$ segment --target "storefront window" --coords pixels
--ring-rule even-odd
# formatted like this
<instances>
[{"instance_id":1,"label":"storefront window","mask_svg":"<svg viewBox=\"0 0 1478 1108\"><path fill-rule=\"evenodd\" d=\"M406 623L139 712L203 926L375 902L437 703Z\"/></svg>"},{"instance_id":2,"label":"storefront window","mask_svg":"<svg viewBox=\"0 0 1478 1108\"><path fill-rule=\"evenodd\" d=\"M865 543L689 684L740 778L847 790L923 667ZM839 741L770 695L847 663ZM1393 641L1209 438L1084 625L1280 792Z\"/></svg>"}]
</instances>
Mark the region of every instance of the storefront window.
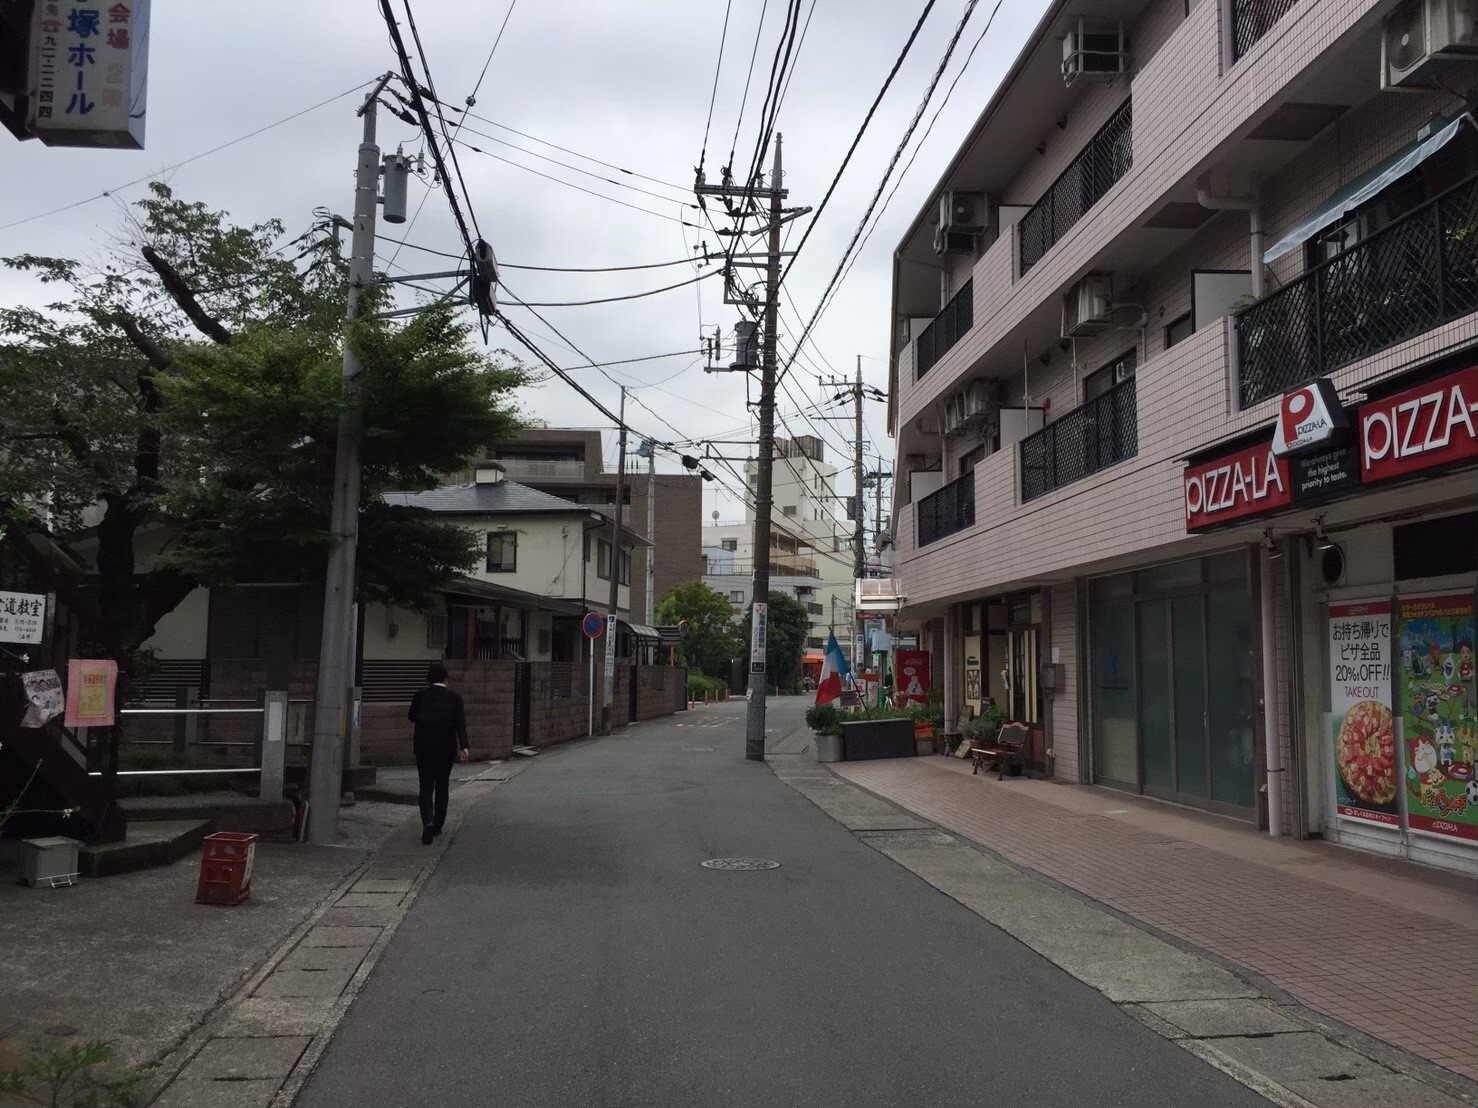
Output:
<instances>
[{"instance_id":1,"label":"storefront window","mask_svg":"<svg viewBox=\"0 0 1478 1108\"><path fill-rule=\"evenodd\" d=\"M1215 648L1210 651L1208 672L1210 749L1213 757L1211 768L1211 800L1248 809L1254 806L1254 759L1255 725L1253 713L1253 626L1248 591L1213 591L1207 596L1208 623L1214 634ZM1245 590L1247 557L1236 555L1242 566L1243 589Z\"/></svg>"}]
</instances>

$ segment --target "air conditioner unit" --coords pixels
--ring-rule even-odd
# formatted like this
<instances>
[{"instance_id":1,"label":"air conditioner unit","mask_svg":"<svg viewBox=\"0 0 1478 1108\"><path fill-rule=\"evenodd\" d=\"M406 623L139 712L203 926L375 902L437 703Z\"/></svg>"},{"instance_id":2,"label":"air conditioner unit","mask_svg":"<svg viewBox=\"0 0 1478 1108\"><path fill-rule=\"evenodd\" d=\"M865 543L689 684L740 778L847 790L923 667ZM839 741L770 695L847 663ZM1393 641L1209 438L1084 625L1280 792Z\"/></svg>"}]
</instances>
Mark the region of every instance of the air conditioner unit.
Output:
<instances>
[{"instance_id":1,"label":"air conditioner unit","mask_svg":"<svg viewBox=\"0 0 1478 1108\"><path fill-rule=\"evenodd\" d=\"M939 226L941 231L957 231L980 232L988 229L990 224L989 212L986 195L979 193L959 192L945 189L940 195Z\"/></svg>"},{"instance_id":2,"label":"air conditioner unit","mask_svg":"<svg viewBox=\"0 0 1478 1108\"><path fill-rule=\"evenodd\" d=\"M945 396L943 400L943 411L941 423L942 434L951 435L960 431L965 426L965 392L957 392Z\"/></svg>"},{"instance_id":3,"label":"air conditioner unit","mask_svg":"<svg viewBox=\"0 0 1478 1108\"><path fill-rule=\"evenodd\" d=\"M1128 65L1122 24L1101 22L1080 19L1075 28L1067 33L1063 40L1062 76L1065 84L1070 87L1076 80L1111 82L1126 71Z\"/></svg>"},{"instance_id":4,"label":"air conditioner unit","mask_svg":"<svg viewBox=\"0 0 1478 1108\"><path fill-rule=\"evenodd\" d=\"M1478 58L1478 0L1404 0L1383 22L1381 58L1381 87L1386 90L1403 89L1423 90L1441 87L1445 72Z\"/></svg>"},{"instance_id":5,"label":"air conditioner unit","mask_svg":"<svg viewBox=\"0 0 1478 1108\"><path fill-rule=\"evenodd\" d=\"M973 427L993 422L998 416L999 405L993 396L990 385L984 381L973 381L961 395L961 404L962 424Z\"/></svg>"},{"instance_id":6,"label":"air conditioner unit","mask_svg":"<svg viewBox=\"0 0 1478 1108\"><path fill-rule=\"evenodd\" d=\"M940 229L935 232L933 245L936 255L962 255L973 256L977 251L979 234L969 231L947 230Z\"/></svg>"},{"instance_id":7,"label":"air conditioner unit","mask_svg":"<svg viewBox=\"0 0 1478 1108\"><path fill-rule=\"evenodd\" d=\"M1112 328L1113 293L1111 277L1105 274L1090 274L1073 286L1064 296L1063 303L1061 335L1065 338L1076 338L1099 334Z\"/></svg>"}]
</instances>

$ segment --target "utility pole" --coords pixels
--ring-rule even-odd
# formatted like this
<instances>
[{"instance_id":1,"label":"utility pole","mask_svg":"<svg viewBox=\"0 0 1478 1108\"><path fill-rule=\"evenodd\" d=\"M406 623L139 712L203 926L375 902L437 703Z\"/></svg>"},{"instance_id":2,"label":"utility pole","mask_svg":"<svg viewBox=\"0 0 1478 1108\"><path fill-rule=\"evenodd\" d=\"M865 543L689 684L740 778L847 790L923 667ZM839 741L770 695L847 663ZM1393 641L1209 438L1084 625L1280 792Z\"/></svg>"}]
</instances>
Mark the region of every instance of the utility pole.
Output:
<instances>
[{"instance_id":1,"label":"utility pole","mask_svg":"<svg viewBox=\"0 0 1478 1108\"><path fill-rule=\"evenodd\" d=\"M619 425L618 476L616 488L614 524L614 539L610 561L610 589L605 633L606 639L602 717L602 729L606 734L610 732L615 679L617 615L621 569L621 547L623 512L625 491L625 466L627 439L627 430L624 419L626 388L622 385L619 412Z\"/></svg>"},{"instance_id":2,"label":"utility pole","mask_svg":"<svg viewBox=\"0 0 1478 1108\"><path fill-rule=\"evenodd\" d=\"M650 545L646 553L646 589L645 622L649 627L655 623L655 570L656 548L654 533L655 529L655 502L656 492L655 469L655 445L649 440L644 444L649 464L647 506L647 532L646 537Z\"/></svg>"},{"instance_id":3,"label":"utility pole","mask_svg":"<svg viewBox=\"0 0 1478 1108\"><path fill-rule=\"evenodd\" d=\"M854 578L860 579L865 576L865 520L863 484L863 399L861 354L856 359L856 379L853 387L855 414L855 438L854 473L856 492L854 536L855 566Z\"/></svg>"},{"instance_id":4,"label":"utility pole","mask_svg":"<svg viewBox=\"0 0 1478 1108\"><path fill-rule=\"evenodd\" d=\"M363 431L361 384L363 369L348 334L357 315L364 287L372 283L381 154L376 143L377 98L390 79L388 74L380 79L357 113L363 118L363 136L358 152L342 365L344 407L339 416L330 529L332 543L325 579L323 617L309 780L308 841L327 845L335 840L342 787L343 750L348 722L346 718L356 638L354 611L356 587L356 554L361 486L360 442Z\"/></svg>"}]
</instances>

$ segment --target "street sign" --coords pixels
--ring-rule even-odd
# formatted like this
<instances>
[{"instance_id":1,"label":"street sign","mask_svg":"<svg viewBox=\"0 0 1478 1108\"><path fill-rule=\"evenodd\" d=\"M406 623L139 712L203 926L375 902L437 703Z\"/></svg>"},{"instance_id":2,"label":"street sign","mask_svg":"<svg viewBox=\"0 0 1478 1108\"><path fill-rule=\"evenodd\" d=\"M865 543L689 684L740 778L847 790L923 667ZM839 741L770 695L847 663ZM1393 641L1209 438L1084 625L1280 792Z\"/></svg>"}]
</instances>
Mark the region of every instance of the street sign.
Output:
<instances>
[{"instance_id":1,"label":"street sign","mask_svg":"<svg viewBox=\"0 0 1478 1108\"><path fill-rule=\"evenodd\" d=\"M750 670L750 674L764 674L766 670L767 630L767 614L768 604L764 602L757 602L752 605L752 628Z\"/></svg>"},{"instance_id":2,"label":"street sign","mask_svg":"<svg viewBox=\"0 0 1478 1108\"><path fill-rule=\"evenodd\" d=\"M582 622L582 630L587 637L593 639L600 637L605 625L603 617L598 612L588 612Z\"/></svg>"}]
</instances>

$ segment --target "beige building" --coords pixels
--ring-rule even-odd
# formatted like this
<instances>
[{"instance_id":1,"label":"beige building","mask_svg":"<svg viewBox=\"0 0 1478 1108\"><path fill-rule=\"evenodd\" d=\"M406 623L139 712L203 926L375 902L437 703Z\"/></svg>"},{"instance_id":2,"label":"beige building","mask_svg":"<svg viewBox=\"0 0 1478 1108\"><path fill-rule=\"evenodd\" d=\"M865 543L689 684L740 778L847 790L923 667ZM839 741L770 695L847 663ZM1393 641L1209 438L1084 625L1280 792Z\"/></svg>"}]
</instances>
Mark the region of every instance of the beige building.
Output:
<instances>
[{"instance_id":1,"label":"beige building","mask_svg":"<svg viewBox=\"0 0 1478 1108\"><path fill-rule=\"evenodd\" d=\"M1308 836L1478 872L1472 616L1478 549L1478 130L1453 92L1478 85L1472 22L1442 0L1122 0L1095 5L1054 2L895 251L890 426L897 442L896 573L904 626L920 629L943 677L950 727L993 700L1034 729L1032 761L1042 773L1215 810L1275 833Z\"/></svg>"}]
</instances>

